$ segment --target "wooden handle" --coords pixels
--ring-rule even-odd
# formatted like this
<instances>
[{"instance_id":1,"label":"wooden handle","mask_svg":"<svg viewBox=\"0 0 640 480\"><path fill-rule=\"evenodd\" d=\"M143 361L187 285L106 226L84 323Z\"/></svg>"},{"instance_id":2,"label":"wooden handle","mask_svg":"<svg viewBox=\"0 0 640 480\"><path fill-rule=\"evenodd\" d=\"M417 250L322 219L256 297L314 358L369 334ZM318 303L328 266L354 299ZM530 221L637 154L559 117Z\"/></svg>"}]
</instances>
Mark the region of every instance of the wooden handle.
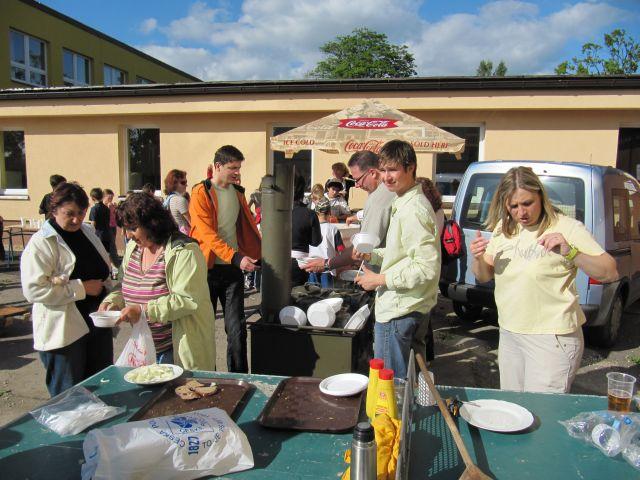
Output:
<instances>
[{"instance_id":1,"label":"wooden handle","mask_svg":"<svg viewBox=\"0 0 640 480\"><path fill-rule=\"evenodd\" d=\"M458 449L466 466L473 468L477 468L474 463L467 450L462 439L458 429L452 417L435 386L430 376L423 358L421 354L417 353L416 358L417 362L431 393L435 398L438 406L446 423L449 428Z\"/></svg>"}]
</instances>

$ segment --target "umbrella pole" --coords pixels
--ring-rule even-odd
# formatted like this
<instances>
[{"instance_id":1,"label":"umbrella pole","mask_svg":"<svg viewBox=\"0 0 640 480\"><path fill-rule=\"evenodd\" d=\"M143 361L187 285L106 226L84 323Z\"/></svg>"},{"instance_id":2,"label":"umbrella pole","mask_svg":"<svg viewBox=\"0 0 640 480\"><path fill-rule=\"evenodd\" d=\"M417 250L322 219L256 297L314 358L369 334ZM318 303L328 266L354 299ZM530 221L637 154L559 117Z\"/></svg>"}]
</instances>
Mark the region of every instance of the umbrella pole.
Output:
<instances>
[{"instance_id":1,"label":"umbrella pole","mask_svg":"<svg viewBox=\"0 0 640 480\"><path fill-rule=\"evenodd\" d=\"M262 297L261 309L262 317L266 322L279 323L278 316L280 309L290 304L291 284L291 248L292 244L291 219L295 166L289 161L274 165L275 175L268 175L263 178L261 183L262 203L262 219L261 223L262 241L262 285L261 289Z\"/></svg>"}]
</instances>

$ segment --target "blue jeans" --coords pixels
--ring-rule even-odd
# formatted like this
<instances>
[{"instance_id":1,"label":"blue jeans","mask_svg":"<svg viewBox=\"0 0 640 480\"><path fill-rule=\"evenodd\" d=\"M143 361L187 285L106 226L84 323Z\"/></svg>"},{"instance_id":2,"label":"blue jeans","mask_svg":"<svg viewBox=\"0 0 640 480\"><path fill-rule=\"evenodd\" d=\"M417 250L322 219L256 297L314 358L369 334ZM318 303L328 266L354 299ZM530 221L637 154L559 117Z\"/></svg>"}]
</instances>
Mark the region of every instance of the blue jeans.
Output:
<instances>
[{"instance_id":1,"label":"blue jeans","mask_svg":"<svg viewBox=\"0 0 640 480\"><path fill-rule=\"evenodd\" d=\"M417 329L423 322L427 321L427 314L423 314L418 312L413 312L385 323L376 322L374 328L374 357L384 359L385 368L393 369L395 378L405 379L407 375L407 368L412 342Z\"/></svg>"},{"instance_id":2,"label":"blue jeans","mask_svg":"<svg viewBox=\"0 0 640 480\"><path fill-rule=\"evenodd\" d=\"M157 354L156 357L156 363L161 364L174 364L173 349L171 349Z\"/></svg>"},{"instance_id":3,"label":"blue jeans","mask_svg":"<svg viewBox=\"0 0 640 480\"><path fill-rule=\"evenodd\" d=\"M113 350L112 329L102 328L93 328L89 333L67 346L53 350L39 352L39 356L46 370L46 386L52 398L113 363Z\"/></svg>"},{"instance_id":4,"label":"blue jeans","mask_svg":"<svg viewBox=\"0 0 640 480\"><path fill-rule=\"evenodd\" d=\"M309 283L319 285L323 288L333 288L334 284L334 279L330 272L322 272L320 274L314 272L309 274ZM319 278L318 277L319 274Z\"/></svg>"}]
</instances>

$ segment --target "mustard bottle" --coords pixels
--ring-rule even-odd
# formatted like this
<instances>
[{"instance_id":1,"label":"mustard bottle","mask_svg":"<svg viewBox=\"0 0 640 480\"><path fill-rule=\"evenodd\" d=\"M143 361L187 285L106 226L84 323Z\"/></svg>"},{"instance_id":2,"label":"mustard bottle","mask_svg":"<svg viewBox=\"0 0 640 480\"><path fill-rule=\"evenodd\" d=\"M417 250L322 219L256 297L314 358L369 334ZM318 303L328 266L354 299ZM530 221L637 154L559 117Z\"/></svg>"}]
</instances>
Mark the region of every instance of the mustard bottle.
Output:
<instances>
[{"instance_id":1,"label":"mustard bottle","mask_svg":"<svg viewBox=\"0 0 640 480\"><path fill-rule=\"evenodd\" d=\"M377 388L377 401L375 411L375 415L379 415L385 413L391 418L398 419L393 377L394 379L394 372L390 369L381 369L379 372L379 378Z\"/></svg>"},{"instance_id":2,"label":"mustard bottle","mask_svg":"<svg viewBox=\"0 0 640 480\"><path fill-rule=\"evenodd\" d=\"M366 414L372 420L375 416L375 412L377 401L377 390L379 374L379 371L384 368L384 360L375 358L370 360L369 381L367 389L366 404Z\"/></svg>"}]
</instances>

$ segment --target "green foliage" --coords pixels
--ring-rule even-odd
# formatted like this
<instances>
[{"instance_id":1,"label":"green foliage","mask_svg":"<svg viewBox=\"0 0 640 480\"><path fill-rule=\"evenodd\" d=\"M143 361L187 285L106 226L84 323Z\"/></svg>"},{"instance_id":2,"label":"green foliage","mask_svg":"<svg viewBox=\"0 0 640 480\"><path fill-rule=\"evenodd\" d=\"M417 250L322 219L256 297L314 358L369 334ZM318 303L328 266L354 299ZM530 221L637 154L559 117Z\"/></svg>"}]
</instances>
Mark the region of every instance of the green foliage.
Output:
<instances>
[{"instance_id":1,"label":"green foliage","mask_svg":"<svg viewBox=\"0 0 640 480\"><path fill-rule=\"evenodd\" d=\"M605 75L632 74L637 72L640 59L640 45L627 35L625 29L615 29L609 34L604 34L604 44L607 50L608 56L602 56L603 46L592 42L585 43L582 48L583 58L574 57L569 61L565 61L556 66L555 73L559 75Z\"/></svg>"},{"instance_id":2,"label":"green foliage","mask_svg":"<svg viewBox=\"0 0 640 480\"><path fill-rule=\"evenodd\" d=\"M476 71L476 76L483 77L495 76L504 77L507 72L507 65L502 60L494 70L493 68L493 62L489 60L481 60L478 67Z\"/></svg>"},{"instance_id":3,"label":"green foliage","mask_svg":"<svg viewBox=\"0 0 640 480\"><path fill-rule=\"evenodd\" d=\"M406 45L397 46L389 43L386 35L364 28L357 28L349 35L339 36L333 41L328 42L321 47L321 51L326 54L326 58L318 63L316 67L306 75L309 77L320 79L386 78L396 78L416 76L414 56L410 53Z\"/></svg>"}]
</instances>

